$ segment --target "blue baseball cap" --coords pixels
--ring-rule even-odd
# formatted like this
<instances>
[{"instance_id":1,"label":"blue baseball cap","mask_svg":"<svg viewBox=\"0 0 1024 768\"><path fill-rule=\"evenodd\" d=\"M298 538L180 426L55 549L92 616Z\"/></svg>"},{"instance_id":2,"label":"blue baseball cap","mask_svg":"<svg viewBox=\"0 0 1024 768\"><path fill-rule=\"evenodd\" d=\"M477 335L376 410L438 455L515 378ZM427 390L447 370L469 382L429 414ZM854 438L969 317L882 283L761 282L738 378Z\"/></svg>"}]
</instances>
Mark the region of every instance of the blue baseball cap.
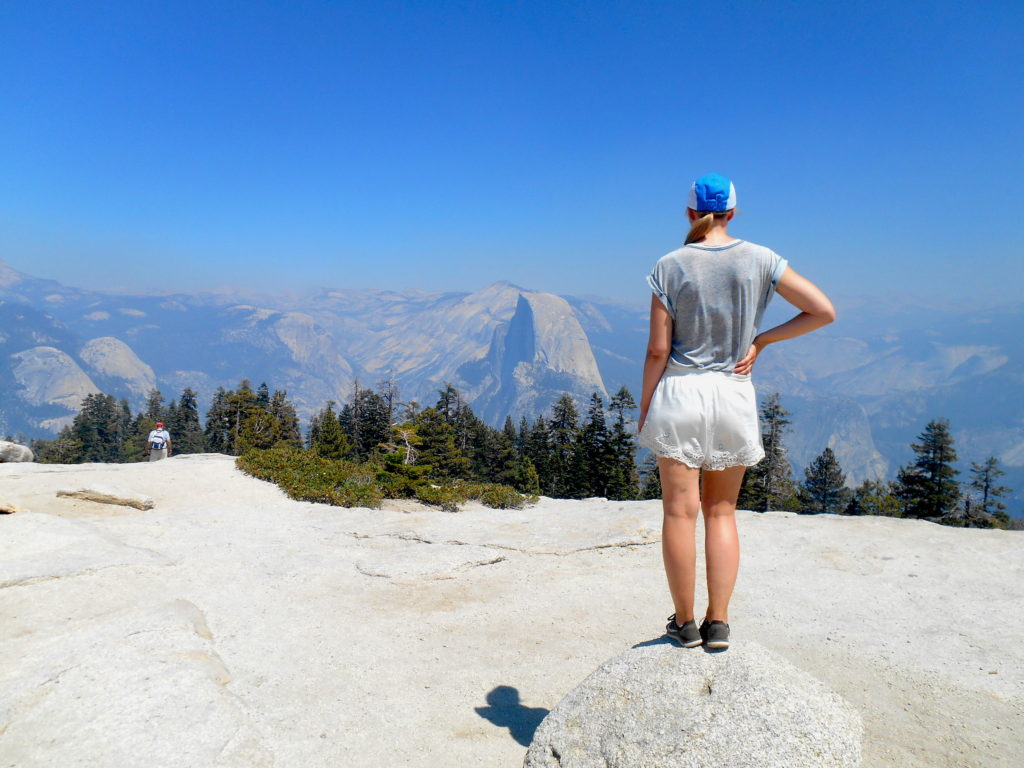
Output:
<instances>
[{"instance_id":1,"label":"blue baseball cap","mask_svg":"<svg viewBox=\"0 0 1024 768\"><path fill-rule=\"evenodd\" d=\"M688 207L697 211L723 212L736 208L736 192L733 183L727 178L719 174L710 173L700 177L692 185L689 193Z\"/></svg>"}]
</instances>

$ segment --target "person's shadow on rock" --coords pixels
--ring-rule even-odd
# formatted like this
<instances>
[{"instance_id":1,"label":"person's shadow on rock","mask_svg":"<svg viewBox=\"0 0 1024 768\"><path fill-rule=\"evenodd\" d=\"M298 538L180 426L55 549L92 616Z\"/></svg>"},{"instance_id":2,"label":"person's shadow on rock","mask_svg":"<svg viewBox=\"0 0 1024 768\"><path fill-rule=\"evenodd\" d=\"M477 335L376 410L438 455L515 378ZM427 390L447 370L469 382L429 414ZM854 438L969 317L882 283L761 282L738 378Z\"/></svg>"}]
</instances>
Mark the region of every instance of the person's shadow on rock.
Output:
<instances>
[{"instance_id":1,"label":"person's shadow on rock","mask_svg":"<svg viewBox=\"0 0 1024 768\"><path fill-rule=\"evenodd\" d=\"M500 727L508 728L513 739L523 746L529 746L540 723L549 712L549 709L524 707L521 703L518 690L510 686L502 685L496 687L486 695L486 700L489 706L475 708L476 713L490 722Z\"/></svg>"}]
</instances>

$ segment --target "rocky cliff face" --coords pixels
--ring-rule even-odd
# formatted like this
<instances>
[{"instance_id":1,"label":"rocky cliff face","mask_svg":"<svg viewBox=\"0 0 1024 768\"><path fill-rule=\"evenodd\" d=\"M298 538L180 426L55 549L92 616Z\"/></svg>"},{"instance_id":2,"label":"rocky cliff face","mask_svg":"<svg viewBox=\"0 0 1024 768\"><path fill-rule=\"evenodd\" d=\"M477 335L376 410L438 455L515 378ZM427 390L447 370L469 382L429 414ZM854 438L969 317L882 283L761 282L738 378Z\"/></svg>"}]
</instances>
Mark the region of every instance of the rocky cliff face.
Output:
<instances>
[{"instance_id":1,"label":"rocky cliff face","mask_svg":"<svg viewBox=\"0 0 1024 768\"><path fill-rule=\"evenodd\" d=\"M54 406L64 409L65 413L41 419L38 424L44 429L56 430L69 423L80 408L85 395L100 391L90 378L67 353L52 347L41 346L28 349L11 355L13 378L20 387L14 394L30 406Z\"/></svg>"},{"instance_id":2,"label":"rocky cliff face","mask_svg":"<svg viewBox=\"0 0 1024 768\"><path fill-rule=\"evenodd\" d=\"M522 415L532 419L565 391L574 394L582 401L594 391L606 398L607 393L587 336L567 301L551 294L521 292L512 319L497 328L487 355L481 360L465 364L458 371L460 380L465 381L471 402L484 402L479 414L486 420L496 422L510 414L515 421Z\"/></svg>"},{"instance_id":3,"label":"rocky cliff face","mask_svg":"<svg viewBox=\"0 0 1024 768\"><path fill-rule=\"evenodd\" d=\"M856 401L839 397L794 396L786 398L785 406L791 413L791 431L785 439L790 458L799 470L808 465L827 447L833 450L846 476L847 485L854 486L865 480L889 476L896 468L878 449L873 440L870 419L865 407ZM802 471L795 474L798 480L803 481Z\"/></svg>"},{"instance_id":4,"label":"rocky cliff face","mask_svg":"<svg viewBox=\"0 0 1024 768\"><path fill-rule=\"evenodd\" d=\"M66 401L40 399L39 394L0 395L0 408L14 431L43 429L41 413L26 413L26 406L61 407L61 416L88 391L99 389L127 398L136 407L154 384L173 396L189 385L206 402L218 386L235 387L242 378L287 390L302 417L308 417L330 400L347 401L355 382L372 387L381 378L394 378L404 399L432 405L440 388L450 382L465 392L476 410L498 423L510 412L536 417L566 390L582 401L605 388L586 334L568 303L560 297L526 291L503 281L469 294L427 292L331 291L307 298L232 295L129 297L77 291L6 269L0 276L0 298L39 308L12 323L17 338L9 338L7 356L48 343L65 355L64 367L76 366L80 374L74 387L63 373L54 385ZM473 372L468 380L462 372L487 360L488 380ZM532 351L524 356L516 346L529 343ZM0 377L13 375L9 367L0 366ZM71 401L62 387L76 390ZM504 352L506 338L512 340L508 356ZM39 330L48 324L52 333Z\"/></svg>"},{"instance_id":5,"label":"rocky cliff face","mask_svg":"<svg viewBox=\"0 0 1024 768\"><path fill-rule=\"evenodd\" d=\"M129 392L133 401L141 402L156 384L156 377L152 368L141 360L129 346L119 339L112 337L101 337L90 340L83 346L80 355L97 378L109 381L117 388L117 382Z\"/></svg>"},{"instance_id":6,"label":"rocky cliff face","mask_svg":"<svg viewBox=\"0 0 1024 768\"><path fill-rule=\"evenodd\" d=\"M502 281L470 294L415 294L405 297L394 294L381 295L362 321L366 326L361 333L349 337L353 356L359 359L366 374L375 378L394 374L408 395L426 403L436 400L436 389L448 382L458 383L458 371L461 366L486 354L496 328L510 320L522 289Z\"/></svg>"}]
</instances>

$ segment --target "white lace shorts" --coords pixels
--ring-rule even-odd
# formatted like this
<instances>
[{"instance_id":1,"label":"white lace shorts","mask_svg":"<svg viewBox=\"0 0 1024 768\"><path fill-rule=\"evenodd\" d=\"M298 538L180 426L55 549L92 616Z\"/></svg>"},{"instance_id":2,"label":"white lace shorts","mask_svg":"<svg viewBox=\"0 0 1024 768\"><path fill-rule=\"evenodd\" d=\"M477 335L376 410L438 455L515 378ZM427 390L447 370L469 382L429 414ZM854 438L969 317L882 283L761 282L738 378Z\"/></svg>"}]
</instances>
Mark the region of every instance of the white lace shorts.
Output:
<instances>
[{"instance_id":1,"label":"white lace shorts","mask_svg":"<svg viewBox=\"0 0 1024 768\"><path fill-rule=\"evenodd\" d=\"M692 369L670 362L653 395L645 423L638 439L639 443L657 456L672 458L694 468L718 470L737 465L752 466L764 458L755 390L750 375L721 371Z\"/></svg>"}]
</instances>

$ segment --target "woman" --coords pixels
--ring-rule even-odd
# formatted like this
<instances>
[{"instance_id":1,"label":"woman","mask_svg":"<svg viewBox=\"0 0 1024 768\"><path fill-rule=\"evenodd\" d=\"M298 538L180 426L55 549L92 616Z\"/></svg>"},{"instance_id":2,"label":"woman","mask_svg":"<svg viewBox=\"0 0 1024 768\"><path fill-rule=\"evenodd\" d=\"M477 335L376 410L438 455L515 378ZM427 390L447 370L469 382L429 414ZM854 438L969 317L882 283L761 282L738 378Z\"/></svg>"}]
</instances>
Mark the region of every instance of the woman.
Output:
<instances>
[{"instance_id":1,"label":"woman","mask_svg":"<svg viewBox=\"0 0 1024 768\"><path fill-rule=\"evenodd\" d=\"M738 571L739 545L735 519L736 505L745 470L764 457L751 370L761 351L769 344L802 335L834 321L836 313L830 301L815 285L795 272L785 260L767 248L729 236L727 229L736 209L735 186L723 176L709 173L692 184L687 207L691 227L684 246L660 258L648 278L652 294L649 338L644 369L638 442L656 454L663 492L663 558L675 611L666 628L667 635L686 647L728 648L729 642L728 606ZM698 510L704 513L708 603L700 628L694 620L695 532ZM757 334L765 308L776 292L802 312L775 328Z\"/></svg>"}]
</instances>

